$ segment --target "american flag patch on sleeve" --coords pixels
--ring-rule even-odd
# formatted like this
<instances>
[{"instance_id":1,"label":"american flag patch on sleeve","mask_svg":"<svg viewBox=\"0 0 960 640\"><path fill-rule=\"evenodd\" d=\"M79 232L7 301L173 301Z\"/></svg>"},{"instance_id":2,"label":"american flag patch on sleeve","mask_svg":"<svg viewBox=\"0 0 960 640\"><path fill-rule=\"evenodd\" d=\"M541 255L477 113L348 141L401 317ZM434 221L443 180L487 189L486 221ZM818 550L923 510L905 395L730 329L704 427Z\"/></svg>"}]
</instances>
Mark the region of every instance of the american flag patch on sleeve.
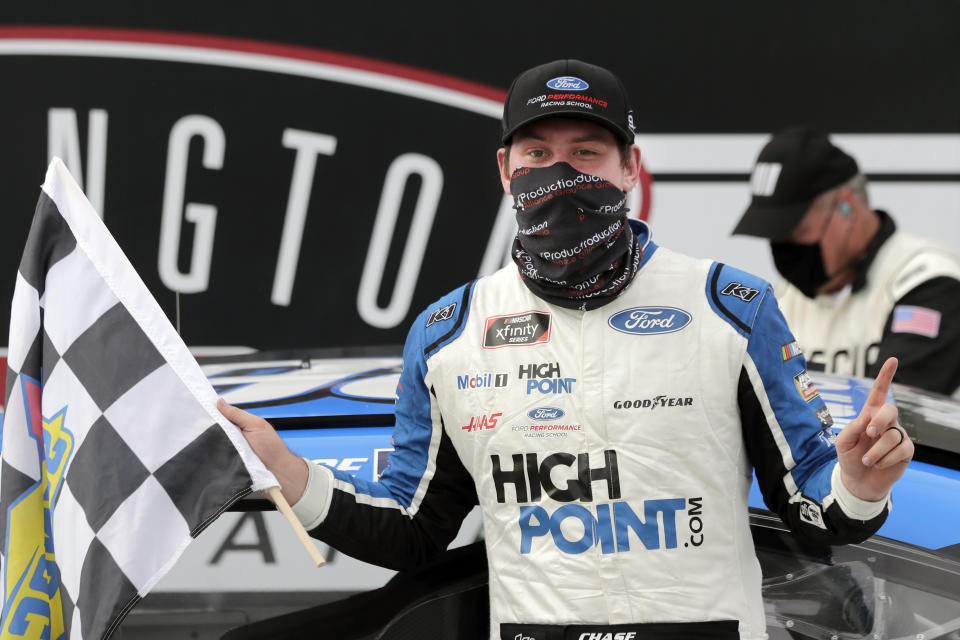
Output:
<instances>
[{"instance_id":1,"label":"american flag patch on sleeve","mask_svg":"<svg viewBox=\"0 0 960 640\"><path fill-rule=\"evenodd\" d=\"M894 308L891 329L891 333L911 333L931 338L938 337L941 318L941 312L924 307L905 305L899 305Z\"/></svg>"}]
</instances>

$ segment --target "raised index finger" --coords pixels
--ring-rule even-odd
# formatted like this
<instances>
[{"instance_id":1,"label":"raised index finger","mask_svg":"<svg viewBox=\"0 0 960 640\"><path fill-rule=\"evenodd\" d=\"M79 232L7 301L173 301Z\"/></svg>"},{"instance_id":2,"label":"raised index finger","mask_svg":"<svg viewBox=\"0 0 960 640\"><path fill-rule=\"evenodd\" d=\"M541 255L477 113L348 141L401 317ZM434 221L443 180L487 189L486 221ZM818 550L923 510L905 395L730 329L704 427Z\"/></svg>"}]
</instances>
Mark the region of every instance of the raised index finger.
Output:
<instances>
[{"instance_id":1,"label":"raised index finger","mask_svg":"<svg viewBox=\"0 0 960 640\"><path fill-rule=\"evenodd\" d=\"M898 360L894 357L889 357L883 365L875 380L864 406L864 408L876 408L882 406L885 402L888 395L893 378L898 366Z\"/></svg>"}]
</instances>

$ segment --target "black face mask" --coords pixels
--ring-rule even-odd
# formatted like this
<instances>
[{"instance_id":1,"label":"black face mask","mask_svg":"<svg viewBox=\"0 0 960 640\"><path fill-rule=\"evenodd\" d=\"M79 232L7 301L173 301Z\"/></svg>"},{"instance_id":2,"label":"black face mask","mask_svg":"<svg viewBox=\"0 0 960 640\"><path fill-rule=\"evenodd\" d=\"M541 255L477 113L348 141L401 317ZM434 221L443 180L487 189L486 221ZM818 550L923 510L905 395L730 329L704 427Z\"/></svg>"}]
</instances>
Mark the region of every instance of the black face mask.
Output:
<instances>
[{"instance_id":1,"label":"black face mask","mask_svg":"<svg viewBox=\"0 0 960 640\"><path fill-rule=\"evenodd\" d=\"M828 281L829 277L826 272L819 243L805 245L783 242L770 242L771 249L775 265L779 273L805 295L810 298L815 298L820 287Z\"/></svg>"},{"instance_id":2,"label":"black face mask","mask_svg":"<svg viewBox=\"0 0 960 640\"><path fill-rule=\"evenodd\" d=\"M541 298L563 307L585 310L596 308L614 299L634 277L642 257L642 248L627 221L626 194L607 180L578 171L565 161L546 167L516 169L511 180L519 230L513 246L512 255L526 286Z\"/></svg>"}]
</instances>

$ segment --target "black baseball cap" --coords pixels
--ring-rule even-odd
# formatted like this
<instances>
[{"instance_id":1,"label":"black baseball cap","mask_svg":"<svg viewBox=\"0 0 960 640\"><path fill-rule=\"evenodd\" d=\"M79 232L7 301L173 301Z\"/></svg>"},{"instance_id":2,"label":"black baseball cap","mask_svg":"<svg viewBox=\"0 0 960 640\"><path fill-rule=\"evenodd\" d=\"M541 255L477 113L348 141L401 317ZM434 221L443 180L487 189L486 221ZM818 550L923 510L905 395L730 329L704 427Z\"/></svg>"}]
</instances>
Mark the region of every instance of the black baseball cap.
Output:
<instances>
[{"instance_id":1,"label":"black baseball cap","mask_svg":"<svg viewBox=\"0 0 960 640\"><path fill-rule=\"evenodd\" d=\"M508 91L504 105L502 143L507 144L518 129L540 119L559 116L592 120L608 128L624 143L634 143L634 121L626 91L621 81L611 72L601 67L572 59L565 59L551 62L528 69L515 78Z\"/></svg>"},{"instance_id":2,"label":"black baseball cap","mask_svg":"<svg viewBox=\"0 0 960 640\"><path fill-rule=\"evenodd\" d=\"M859 172L856 160L831 143L827 134L808 127L797 126L788 128L774 135L759 154L751 179L752 201L732 233L756 236L778 240L787 238L819 195L846 182Z\"/></svg>"}]
</instances>

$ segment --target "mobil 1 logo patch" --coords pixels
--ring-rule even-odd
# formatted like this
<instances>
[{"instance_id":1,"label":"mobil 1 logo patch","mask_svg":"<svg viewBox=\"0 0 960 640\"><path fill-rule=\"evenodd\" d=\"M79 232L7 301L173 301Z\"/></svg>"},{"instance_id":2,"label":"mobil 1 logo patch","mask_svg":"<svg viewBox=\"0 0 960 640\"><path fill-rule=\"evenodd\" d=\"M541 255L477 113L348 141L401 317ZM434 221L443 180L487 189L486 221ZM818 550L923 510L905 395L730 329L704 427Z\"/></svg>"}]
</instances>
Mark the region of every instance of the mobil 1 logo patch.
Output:
<instances>
[{"instance_id":1,"label":"mobil 1 logo patch","mask_svg":"<svg viewBox=\"0 0 960 640\"><path fill-rule=\"evenodd\" d=\"M721 295L732 296L740 299L746 302L750 302L761 292L757 289L751 288L736 282L730 282L721 290Z\"/></svg>"},{"instance_id":2,"label":"mobil 1 logo patch","mask_svg":"<svg viewBox=\"0 0 960 640\"><path fill-rule=\"evenodd\" d=\"M488 317L486 321L482 348L493 349L511 346L527 346L549 342L550 337L551 319L550 313L537 311L530 311L516 314Z\"/></svg>"},{"instance_id":3,"label":"mobil 1 logo patch","mask_svg":"<svg viewBox=\"0 0 960 640\"><path fill-rule=\"evenodd\" d=\"M429 315L425 326L428 327L435 323L451 319L454 315L456 309L457 303L455 302L435 310Z\"/></svg>"}]
</instances>

